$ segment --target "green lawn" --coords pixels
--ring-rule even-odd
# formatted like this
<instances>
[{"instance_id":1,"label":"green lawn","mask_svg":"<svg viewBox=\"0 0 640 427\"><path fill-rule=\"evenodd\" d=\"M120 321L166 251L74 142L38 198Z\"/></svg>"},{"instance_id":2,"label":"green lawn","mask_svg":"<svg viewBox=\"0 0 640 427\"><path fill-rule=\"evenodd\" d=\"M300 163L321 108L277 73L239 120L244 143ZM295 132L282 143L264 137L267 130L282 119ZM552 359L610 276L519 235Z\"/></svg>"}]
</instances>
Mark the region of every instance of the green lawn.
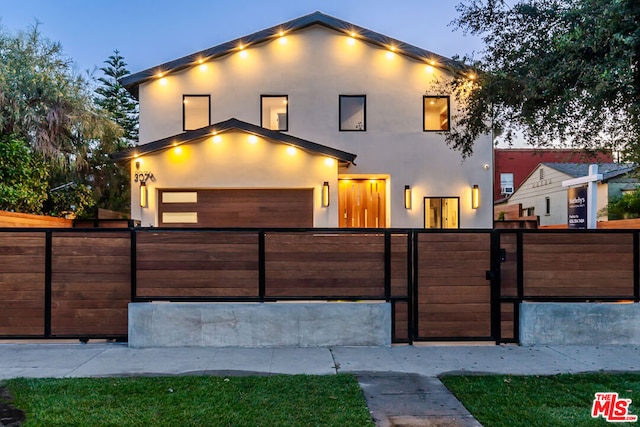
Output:
<instances>
[{"instance_id":1,"label":"green lawn","mask_svg":"<svg viewBox=\"0 0 640 427\"><path fill-rule=\"evenodd\" d=\"M0 384L8 388L14 398L13 406L26 411L27 426L264 426L373 426L363 395L356 378L350 375L312 376L283 376L256 377L208 377L204 376L77 379L17 379L5 381Z\"/></svg>"},{"instance_id":2,"label":"green lawn","mask_svg":"<svg viewBox=\"0 0 640 427\"><path fill-rule=\"evenodd\" d=\"M619 398L633 399L628 413L640 416L640 374L580 374L578 375L531 376L446 376L440 379L462 402L465 406L484 427L550 426L557 427L629 425L640 425L640 420L636 423L609 423L601 417L595 419L590 416L595 392L618 392Z\"/></svg>"}]
</instances>

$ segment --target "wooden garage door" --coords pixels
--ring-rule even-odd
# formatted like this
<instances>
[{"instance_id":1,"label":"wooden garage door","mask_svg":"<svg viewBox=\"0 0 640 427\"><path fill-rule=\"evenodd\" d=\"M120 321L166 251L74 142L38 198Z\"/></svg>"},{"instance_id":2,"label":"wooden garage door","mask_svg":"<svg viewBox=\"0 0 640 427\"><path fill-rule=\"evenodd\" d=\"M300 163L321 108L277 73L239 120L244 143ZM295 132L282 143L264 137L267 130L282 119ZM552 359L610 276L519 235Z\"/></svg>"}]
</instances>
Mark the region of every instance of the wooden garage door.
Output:
<instances>
[{"instance_id":1,"label":"wooden garage door","mask_svg":"<svg viewBox=\"0 0 640 427\"><path fill-rule=\"evenodd\" d=\"M313 189L226 189L200 190L159 190L159 222L161 227L313 227Z\"/></svg>"}]
</instances>

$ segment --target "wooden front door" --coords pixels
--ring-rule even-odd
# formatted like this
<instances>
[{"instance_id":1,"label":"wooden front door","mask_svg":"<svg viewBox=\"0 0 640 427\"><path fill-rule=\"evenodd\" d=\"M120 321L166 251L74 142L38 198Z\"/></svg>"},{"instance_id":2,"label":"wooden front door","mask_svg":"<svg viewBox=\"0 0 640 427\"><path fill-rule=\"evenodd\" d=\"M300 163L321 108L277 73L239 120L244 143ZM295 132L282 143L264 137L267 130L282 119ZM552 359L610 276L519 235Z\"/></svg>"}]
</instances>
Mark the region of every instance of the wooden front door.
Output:
<instances>
[{"instance_id":1,"label":"wooden front door","mask_svg":"<svg viewBox=\"0 0 640 427\"><path fill-rule=\"evenodd\" d=\"M386 227L386 183L384 179L341 179L339 182L339 226L350 228L382 228Z\"/></svg>"}]
</instances>

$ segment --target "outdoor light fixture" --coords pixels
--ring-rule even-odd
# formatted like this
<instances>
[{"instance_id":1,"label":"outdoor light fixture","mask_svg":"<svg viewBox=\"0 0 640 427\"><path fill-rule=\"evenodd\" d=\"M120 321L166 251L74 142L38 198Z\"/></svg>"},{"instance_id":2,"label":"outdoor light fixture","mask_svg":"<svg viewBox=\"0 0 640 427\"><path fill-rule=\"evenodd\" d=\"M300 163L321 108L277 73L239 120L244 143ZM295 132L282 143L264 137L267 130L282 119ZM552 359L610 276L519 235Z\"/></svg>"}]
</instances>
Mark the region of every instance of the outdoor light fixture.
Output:
<instances>
[{"instance_id":1,"label":"outdoor light fixture","mask_svg":"<svg viewBox=\"0 0 640 427\"><path fill-rule=\"evenodd\" d=\"M142 181L141 180L140 187L140 206L144 208L145 207L147 206L147 191L146 182Z\"/></svg>"},{"instance_id":2,"label":"outdoor light fixture","mask_svg":"<svg viewBox=\"0 0 640 427\"><path fill-rule=\"evenodd\" d=\"M479 188L477 184L474 184L472 190L472 208L474 209L478 209L479 207L480 199L480 195Z\"/></svg>"},{"instance_id":3,"label":"outdoor light fixture","mask_svg":"<svg viewBox=\"0 0 640 427\"><path fill-rule=\"evenodd\" d=\"M329 182L325 181L323 184L322 191L322 206L324 207L328 207L330 202Z\"/></svg>"},{"instance_id":4,"label":"outdoor light fixture","mask_svg":"<svg viewBox=\"0 0 640 427\"><path fill-rule=\"evenodd\" d=\"M404 205L405 209L411 209L411 190L410 185L405 185L404 188Z\"/></svg>"}]
</instances>

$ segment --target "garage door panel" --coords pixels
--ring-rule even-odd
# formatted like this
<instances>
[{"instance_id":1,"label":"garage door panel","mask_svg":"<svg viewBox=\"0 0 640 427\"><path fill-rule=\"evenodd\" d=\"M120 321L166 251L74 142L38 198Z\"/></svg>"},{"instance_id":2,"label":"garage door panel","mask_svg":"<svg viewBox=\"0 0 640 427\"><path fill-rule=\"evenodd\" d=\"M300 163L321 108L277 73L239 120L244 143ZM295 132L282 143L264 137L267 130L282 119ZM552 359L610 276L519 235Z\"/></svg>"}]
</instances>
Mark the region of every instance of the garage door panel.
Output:
<instances>
[{"instance_id":1,"label":"garage door panel","mask_svg":"<svg viewBox=\"0 0 640 427\"><path fill-rule=\"evenodd\" d=\"M304 228L313 226L313 189L230 189L208 190L184 190L160 190L162 194L160 198L159 213L160 226L171 227L298 227ZM162 199L171 200L171 197L162 197L167 193L173 192L197 191L197 203L163 203ZM163 222L163 217L180 218L176 213L183 213L185 217L192 217L196 212L197 222L193 223ZM169 212L172 215L162 215Z\"/></svg>"}]
</instances>

